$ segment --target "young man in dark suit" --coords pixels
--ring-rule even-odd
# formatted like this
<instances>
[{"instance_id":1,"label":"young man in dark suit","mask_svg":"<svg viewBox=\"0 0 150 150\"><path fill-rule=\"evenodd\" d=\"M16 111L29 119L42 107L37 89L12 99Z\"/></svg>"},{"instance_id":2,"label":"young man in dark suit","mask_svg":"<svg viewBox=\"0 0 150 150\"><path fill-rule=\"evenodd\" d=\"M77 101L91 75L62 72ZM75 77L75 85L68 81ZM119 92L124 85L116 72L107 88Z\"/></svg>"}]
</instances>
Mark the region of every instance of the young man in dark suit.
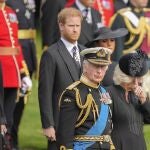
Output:
<instances>
[{"instance_id":1,"label":"young man in dark suit","mask_svg":"<svg viewBox=\"0 0 150 150\"><path fill-rule=\"evenodd\" d=\"M93 39L93 35L95 30L96 30L102 26L103 26L103 24L101 20L101 15L98 11L91 7L94 5L95 1L96 0L75 0L75 3L71 6L77 8L81 12L83 16L83 20L82 25L80 37L78 41L79 43L84 45L86 44Z\"/></svg>"},{"instance_id":2,"label":"young man in dark suit","mask_svg":"<svg viewBox=\"0 0 150 150\"><path fill-rule=\"evenodd\" d=\"M77 9L73 8L64 8L58 15L58 22L61 35L61 38L57 42L50 46L47 50L43 52L40 64L39 81L39 88L38 92L39 96L39 104L40 108L43 133L47 138L49 140L49 144L48 149L51 150L56 150L56 141L57 141L55 133L56 133L58 125L58 119L59 115L58 104L59 98L63 90L70 84L79 79L81 72L82 59L79 54L79 53L84 47L80 45L79 45L77 41L80 35L82 18L82 14Z\"/></svg>"}]
</instances>

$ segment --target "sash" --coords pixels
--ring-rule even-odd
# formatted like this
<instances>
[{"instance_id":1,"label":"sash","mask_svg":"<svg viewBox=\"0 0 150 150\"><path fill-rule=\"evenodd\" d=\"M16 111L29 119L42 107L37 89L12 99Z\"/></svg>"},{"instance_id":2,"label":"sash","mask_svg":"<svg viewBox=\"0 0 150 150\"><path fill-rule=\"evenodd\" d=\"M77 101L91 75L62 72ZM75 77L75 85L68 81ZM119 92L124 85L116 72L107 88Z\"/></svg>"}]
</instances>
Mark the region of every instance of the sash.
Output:
<instances>
[{"instance_id":1,"label":"sash","mask_svg":"<svg viewBox=\"0 0 150 150\"><path fill-rule=\"evenodd\" d=\"M129 10L130 11L126 11L122 14L125 16L126 16L135 27L138 27L139 23L139 19L133 12Z\"/></svg>"},{"instance_id":2,"label":"sash","mask_svg":"<svg viewBox=\"0 0 150 150\"><path fill-rule=\"evenodd\" d=\"M89 130L86 134L87 135L96 136L100 136L103 132L106 126L108 118L109 112L109 106L106 104L102 103L100 107L101 108L98 119L97 120L93 126ZM93 142L89 141L85 142L81 141L76 141L78 142L74 142L74 146L73 150L86 150L86 148L87 148L94 144L96 142L92 141ZM104 93L106 92L104 88L100 87L100 88L103 94Z\"/></svg>"}]
</instances>

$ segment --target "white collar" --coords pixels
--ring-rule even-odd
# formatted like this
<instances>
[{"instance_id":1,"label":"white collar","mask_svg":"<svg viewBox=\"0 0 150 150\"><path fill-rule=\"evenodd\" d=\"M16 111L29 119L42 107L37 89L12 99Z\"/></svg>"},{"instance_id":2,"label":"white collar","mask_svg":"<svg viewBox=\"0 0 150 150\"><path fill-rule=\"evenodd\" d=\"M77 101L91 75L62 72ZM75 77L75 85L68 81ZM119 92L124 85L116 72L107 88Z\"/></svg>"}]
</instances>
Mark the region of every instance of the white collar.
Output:
<instances>
[{"instance_id":1,"label":"white collar","mask_svg":"<svg viewBox=\"0 0 150 150\"><path fill-rule=\"evenodd\" d=\"M81 12L82 12L87 8L78 0L76 0L75 2ZM89 6L88 9L89 10L90 10Z\"/></svg>"},{"instance_id":2,"label":"white collar","mask_svg":"<svg viewBox=\"0 0 150 150\"><path fill-rule=\"evenodd\" d=\"M62 36L61 39L67 49L72 56L72 50L75 45L78 49L78 45L77 40L74 44L72 43L71 43L64 38Z\"/></svg>"}]
</instances>

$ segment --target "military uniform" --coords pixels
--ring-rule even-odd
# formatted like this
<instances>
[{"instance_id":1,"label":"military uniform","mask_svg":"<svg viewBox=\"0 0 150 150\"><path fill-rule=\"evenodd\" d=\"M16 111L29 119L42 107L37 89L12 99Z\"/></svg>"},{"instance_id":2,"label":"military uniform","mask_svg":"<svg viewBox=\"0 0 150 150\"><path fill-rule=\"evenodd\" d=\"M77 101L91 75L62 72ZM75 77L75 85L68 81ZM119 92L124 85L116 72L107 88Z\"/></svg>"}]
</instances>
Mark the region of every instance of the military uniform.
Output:
<instances>
[{"instance_id":1,"label":"military uniform","mask_svg":"<svg viewBox=\"0 0 150 150\"><path fill-rule=\"evenodd\" d=\"M22 47L23 51L23 55L27 64L31 78L32 76L32 75L37 69L36 47L35 44L36 33L35 26L35 1L33 0L16 0L18 1L7 0L6 4L10 6L15 11L19 22L18 21L19 30L18 35L19 41ZM15 147L17 147L18 143L18 130L21 119L23 113L24 107L24 97L21 97L16 105L14 113L14 124L12 129L13 141Z\"/></svg>"},{"instance_id":2,"label":"military uniform","mask_svg":"<svg viewBox=\"0 0 150 150\"><path fill-rule=\"evenodd\" d=\"M36 49L35 44L36 33L35 26L35 19L34 21L35 13L35 1L33 0L16 0L18 1L7 0L6 4L12 8L16 13L18 20L19 33L18 34L19 41L22 47L23 51L23 55L27 64L30 74L31 76L33 72L36 71L37 67Z\"/></svg>"},{"instance_id":3,"label":"military uniform","mask_svg":"<svg viewBox=\"0 0 150 150\"><path fill-rule=\"evenodd\" d=\"M102 94L106 94L106 92L104 88L93 82L86 77L83 71L83 74L80 79L80 80L75 82L68 87L66 89L62 94L60 98L60 104L59 102L60 110L59 124L57 132L57 137L58 147L62 150L72 149L75 150L89 150L93 149L102 150L111 150L115 149L111 140L110 134L111 134L112 127L111 116L111 112L110 107L111 101L108 102L110 103L105 103L101 102ZM96 56L104 58L99 61L95 60L95 52L93 53L88 52L86 57L90 57L93 59L87 60L91 63L106 65L108 64L108 60L106 61L105 53L106 52L102 53L97 52ZM84 52L87 50L83 50Z\"/></svg>"},{"instance_id":4,"label":"military uniform","mask_svg":"<svg viewBox=\"0 0 150 150\"><path fill-rule=\"evenodd\" d=\"M18 37L18 22L17 17L14 11L9 7L5 6L4 2L3 5L1 9L0 10L0 59L2 66L3 85L4 89L4 107L7 123L8 134L6 134L6 138L10 139L10 131L12 126L13 120L13 114L15 106L15 102L17 98L17 91L21 86L21 77L28 75L28 70L26 69L26 65L24 60L23 57L22 50L19 44ZM10 145L8 145L8 149L11 149Z\"/></svg>"},{"instance_id":5,"label":"military uniform","mask_svg":"<svg viewBox=\"0 0 150 150\"><path fill-rule=\"evenodd\" d=\"M116 40L116 49L113 54L113 60L117 60L118 61L120 57L124 54L126 54L132 52L136 49L140 48L149 55L150 55L150 44L149 39L150 37L148 33L150 32L150 9L142 8L144 9L140 9L133 7L130 3L130 7L124 8L117 12L112 18L111 28L114 29L120 28L124 27L128 29L129 33L128 35L122 38Z\"/></svg>"}]
</instances>

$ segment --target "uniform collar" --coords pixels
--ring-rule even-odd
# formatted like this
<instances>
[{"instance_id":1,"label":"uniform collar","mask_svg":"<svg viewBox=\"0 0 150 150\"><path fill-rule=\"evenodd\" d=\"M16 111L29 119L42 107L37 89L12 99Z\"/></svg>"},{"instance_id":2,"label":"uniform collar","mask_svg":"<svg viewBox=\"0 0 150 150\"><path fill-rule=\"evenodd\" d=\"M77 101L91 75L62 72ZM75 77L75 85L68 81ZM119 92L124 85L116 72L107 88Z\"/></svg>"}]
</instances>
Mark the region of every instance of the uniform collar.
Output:
<instances>
[{"instance_id":1,"label":"uniform collar","mask_svg":"<svg viewBox=\"0 0 150 150\"><path fill-rule=\"evenodd\" d=\"M90 81L86 76L82 75L80 78L80 81L86 85L90 87L95 88L97 89L99 86L99 84L96 84Z\"/></svg>"}]
</instances>

